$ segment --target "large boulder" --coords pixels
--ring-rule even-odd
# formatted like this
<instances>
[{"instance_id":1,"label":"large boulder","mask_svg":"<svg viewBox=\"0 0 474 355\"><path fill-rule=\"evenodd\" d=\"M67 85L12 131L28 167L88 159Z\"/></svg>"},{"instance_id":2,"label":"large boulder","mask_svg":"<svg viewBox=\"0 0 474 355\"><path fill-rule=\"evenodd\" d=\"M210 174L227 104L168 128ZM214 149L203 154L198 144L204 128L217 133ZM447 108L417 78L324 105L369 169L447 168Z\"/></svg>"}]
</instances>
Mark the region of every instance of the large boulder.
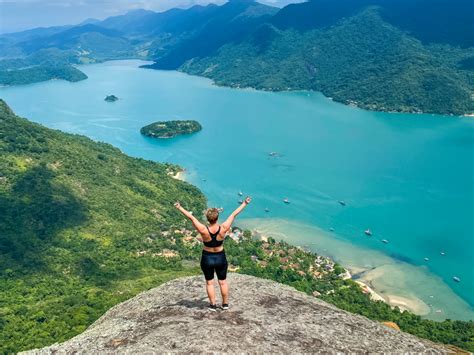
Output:
<instances>
[{"instance_id":1,"label":"large boulder","mask_svg":"<svg viewBox=\"0 0 474 355\"><path fill-rule=\"evenodd\" d=\"M112 308L93 324L83 333L63 343L27 352L33 354L71 353L76 352L83 353L126 352L130 353L175 352L272 352L288 353L309 352L347 352L366 353L370 352L417 353L421 352L438 353L450 352L445 347L390 328L380 323L341 310L323 301L276 282L245 275L231 273L228 278L230 287L230 310L213 312L206 309L208 304L203 277L199 276L176 279L141 294Z\"/></svg>"}]
</instances>

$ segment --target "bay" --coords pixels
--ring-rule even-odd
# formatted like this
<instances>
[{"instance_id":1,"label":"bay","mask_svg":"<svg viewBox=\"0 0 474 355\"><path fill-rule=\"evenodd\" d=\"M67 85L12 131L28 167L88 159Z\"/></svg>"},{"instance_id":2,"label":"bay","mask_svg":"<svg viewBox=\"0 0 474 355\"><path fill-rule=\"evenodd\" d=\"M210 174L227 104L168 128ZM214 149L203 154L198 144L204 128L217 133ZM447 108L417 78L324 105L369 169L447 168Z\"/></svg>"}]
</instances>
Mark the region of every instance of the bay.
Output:
<instances>
[{"instance_id":1,"label":"bay","mask_svg":"<svg viewBox=\"0 0 474 355\"><path fill-rule=\"evenodd\" d=\"M474 119L433 115L397 114L366 111L336 103L316 92L265 92L248 89L217 88L210 80L172 71L157 71L138 68L143 62L131 60L80 66L90 79L76 83L53 81L17 87L0 87L0 94L17 114L49 127L80 134L112 144L131 156L180 164L186 169L186 180L200 187L214 206L224 207L226 214L236 207L240 191L253 197L253 203L242 215L239 223L269 233L319 252L328 254L356 273L386 297L409 299L417 304L421 314L432 319L474 319L474 167ZM156 140L139 135L141 127L156 120L191 119L201 122L203 130L196 134L165 140ZM104 102L104 96L113 94L121 98L115 103ZM461 278L460 284L453 281L453 275ZM365 235L365 229L371 229L372 237ZM290 204L282 203L288 197Z\"/></svg>"}]
</instances>

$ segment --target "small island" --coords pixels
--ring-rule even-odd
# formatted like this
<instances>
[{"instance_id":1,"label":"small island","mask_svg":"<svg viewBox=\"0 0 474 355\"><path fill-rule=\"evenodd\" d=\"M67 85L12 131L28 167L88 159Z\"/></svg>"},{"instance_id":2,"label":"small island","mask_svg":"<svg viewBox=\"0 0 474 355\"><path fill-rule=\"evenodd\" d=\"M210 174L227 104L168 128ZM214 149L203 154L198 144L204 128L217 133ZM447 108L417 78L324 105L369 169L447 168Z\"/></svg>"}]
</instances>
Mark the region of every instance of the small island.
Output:
<instances>
[{"instance_id":1,"label":"small island","mask_svg":"<svg viewBox=\"0 0 474 355\"><path fill-rule=\"evenodd\" d=\"M104 101L109 102L114 102L118 100L119 98L117 96L113 95L107 95L104 100Z\"/></svg>"},{"instance_id":2,"label":"small island","mask_svg":"<svg viewBox=\"0 0 474 355\"><path fill-rule=\"evenodd\" d=\"M140 131L143 135L150 137L157 138L172 138L181 135L194 133L200 131L202 127L199 122L192 120L177 120L173 121L163 121L155 122L149 125L142 127Z\"/></svg>"}]
</instances>

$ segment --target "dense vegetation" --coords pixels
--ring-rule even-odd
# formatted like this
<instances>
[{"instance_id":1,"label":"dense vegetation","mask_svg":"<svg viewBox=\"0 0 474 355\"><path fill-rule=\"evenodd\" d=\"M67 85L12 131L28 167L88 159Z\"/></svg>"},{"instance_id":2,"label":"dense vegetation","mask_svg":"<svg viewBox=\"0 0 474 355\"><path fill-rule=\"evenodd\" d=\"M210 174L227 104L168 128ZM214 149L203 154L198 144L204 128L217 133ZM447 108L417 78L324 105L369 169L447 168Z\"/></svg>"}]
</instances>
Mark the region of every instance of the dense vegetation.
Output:
<instances>
[{"instance_id":1,"label":"dense vegetation","mask_svg":"<svg viewBox=\"0 0 474 355\"><path fill-rule=\"evenodd\" d=\"M0 85L18 85L27 84L44 81L55 79L63 79L71 82L75 82L87 79L86 75L75 67L68 65L56 67L40 65L22 69L12 70L0 71Z\"/></svg>"},{"instance_id":2,"label":"dense vegetation","mask_svg":"<svg viewBox=\"0 0 474 355\"><path fill-rule=\"evenodd\" d=\"M141 128L140 132L144 135L155 138L171 138L179 135L188 134L194 133L200 131L202 127L199 122L192 120L175 120L173 121L161 121L150 124Z\"/></svg>"},{"instance_id":3,"label":"dense vegetation","mask_svg":"<svg viewBox=\"0 0 474 355\"><path fill-rule=\"evenodd\" d=\"M176 69L213 78L218 84L239 87L249 86L269 90L285 90L304 89L317 90L338 101L368 109L388 111L440 113L460 115L474 112L473 100L474 74L471 63L474 56L474 31L472 25L473 0L400 0L396 1L382 0L316 0L290 5L280 10L249 0L233 0L221 5L195 6L188 9L173 9L160 13L142 10L78 25L37 29L0 36L0 51L4 60L0 60L0 71L12 83L33 82L52 75L40 75L35 71L18 71L17 59L29 58L27 66L53 65L34 57L39 52L56 50L63 59L62 65L97 62L109 59L136 58L154 60L154 64L144 67L160 69Z\"/></svg>"},{"instance_id":4,"label":"dense vegetation","mask_svg":"<svg viewBox=\"0 0 474 355\"><path fill-rule=\"evenodd\" d=\"M384 21L376 9L368 9L354 16L343 19L331 27L303 31L291 28L282 30L270 24L263 25L244 41L225 45L213 56L190 60L180 68L188 73L210 77L221 85L240 87L252 87L268 90L286 90L303 89L318 90L337 101L373 110L411 112L423 112L453 114L457 115L474 112L474 107L471 96L474 73L457 64L474 55L474 49L455 50L445 44L443 55L439 55L439 47L434 45L426 46L419 41Z\"/></svg>"},{"instance_id":5,"label":"dense vegetation","mask_svg":"<svg viewBox=\"0 0 474 355\"><path fill-rule=\"evenodd\" d=\"M70 51L63 51L56 49L44 49L36 52L24 58L16 59L11 59L0 61L0 85L20 85L56 79L61 79L73 82L87 79L86 75L71 64L75 63L74 56Z\"/></svg>"},{"instance_id":6,"label":"dense vegetation","mask_svg":"<svg viewBox=\"0 0 474 355\"><path fill-rule=\"evenodd\" d=\"M110 102L114 102L118 100L119 98L117 96L113 95L107 95L104 100L105 101Z\"/></svg>"},{"instance_id":7,"label":"dense vegetation","mask_svg":"<svg viewBox=\"0 0 474 355\"><path fill-rule=\"evenodd\" d=\"M205 198L195 187L170 177L176 167L128 157L110 145L94 142L86 137L67 134L45 128L14 115L4 103L0 102L0 353L10 353L65 340L81 332L111 306L133 296L139 292L173 278L198 272L198 268L157 256L138 258L135 252L147 244L145 236L184 223L172 203L178 199L197 212L205 208ZM173 246L170 240L161 240L152 246L157 250Z\"/></svg>"}]
</instances>

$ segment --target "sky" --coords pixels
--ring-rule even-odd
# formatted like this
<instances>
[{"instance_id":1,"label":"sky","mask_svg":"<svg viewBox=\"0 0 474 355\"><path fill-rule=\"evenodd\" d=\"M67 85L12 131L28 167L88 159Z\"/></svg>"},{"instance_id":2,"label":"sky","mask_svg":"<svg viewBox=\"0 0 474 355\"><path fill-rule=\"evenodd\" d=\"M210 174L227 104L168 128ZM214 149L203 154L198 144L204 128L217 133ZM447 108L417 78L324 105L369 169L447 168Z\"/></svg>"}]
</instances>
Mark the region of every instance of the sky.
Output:
<instances>
[{"instance_id":1,"label":"sky","mask_svg":"<svg viewBox=\"0 0 474 355\"><path fill-rule=\"evenodd\" d=\"M0 33L4 33L15 32L36 27L45 27L69 24L77 24L89 18L103 19L107 17L123 14L129 10L138 9L146 9L160 12L175 7L186 8L198 4L204 5L210 3L222 4L227 0L0 0ZM270 5L281 7L293 2L300 2L305 0L257 0L260 2Z\"/></svg>"}]
</instances>

